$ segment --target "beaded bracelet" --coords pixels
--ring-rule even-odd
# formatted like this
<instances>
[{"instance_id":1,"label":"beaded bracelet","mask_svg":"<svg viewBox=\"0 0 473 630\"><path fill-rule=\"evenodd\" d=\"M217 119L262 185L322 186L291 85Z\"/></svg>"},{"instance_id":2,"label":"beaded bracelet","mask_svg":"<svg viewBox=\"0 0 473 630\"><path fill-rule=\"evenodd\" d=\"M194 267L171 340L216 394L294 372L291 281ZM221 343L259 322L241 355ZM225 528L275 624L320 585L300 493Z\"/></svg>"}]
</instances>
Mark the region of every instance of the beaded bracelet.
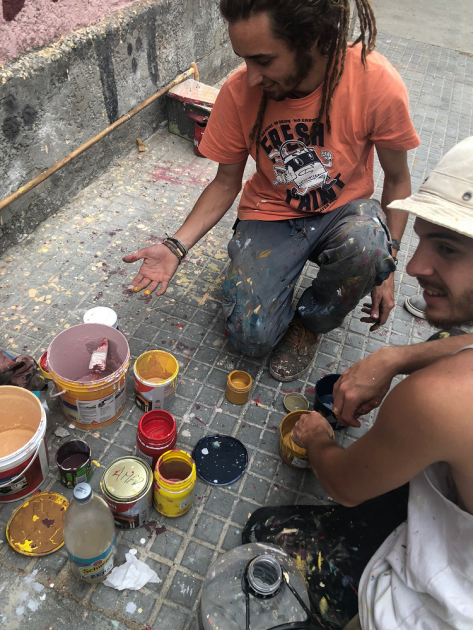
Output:
<instances>
[{"instance_id":1,"label":"beaded bracelet","mask_svg":"<svg viewBox=\"0 0 473 630\"><path fill-rule=\"evenodd\" d=\"M179 263L179 265L184 257L184 254L178 248L174 243L168 240L166 240L161 243L166 247L178 258Z\"/></svg>"}]
</instances>

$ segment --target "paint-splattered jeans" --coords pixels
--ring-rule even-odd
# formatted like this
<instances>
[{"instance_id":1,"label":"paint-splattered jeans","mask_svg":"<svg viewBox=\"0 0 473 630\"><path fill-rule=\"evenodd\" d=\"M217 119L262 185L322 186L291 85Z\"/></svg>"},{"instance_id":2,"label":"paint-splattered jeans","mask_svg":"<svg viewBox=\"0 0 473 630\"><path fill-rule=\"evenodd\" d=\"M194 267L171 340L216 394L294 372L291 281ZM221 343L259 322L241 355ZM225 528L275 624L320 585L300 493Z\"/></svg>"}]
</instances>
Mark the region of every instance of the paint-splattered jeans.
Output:
<instances>
[{"instance_id":1,"label":"paint-splattered jeans","mask_svg":"<svg viewBox=\"0 0 473 630\"><path fill-rule=\"evenodd\" d=\"M378 201L362 199L353 201L326 214L281 221L239 221L227 248L231 262L224 285L223 308L226 319L226 331L234 346L244 354L258 356L266 354L281 340L293 316L292 304L294 288L307 260L317 263L320 267L317 276L299 300L296 310L307 328L315 333L325 333L341 325L346 316L373 287L381 285L396 268L391 256L390 237L384 214Z\"/></svg>"}]
</instances>

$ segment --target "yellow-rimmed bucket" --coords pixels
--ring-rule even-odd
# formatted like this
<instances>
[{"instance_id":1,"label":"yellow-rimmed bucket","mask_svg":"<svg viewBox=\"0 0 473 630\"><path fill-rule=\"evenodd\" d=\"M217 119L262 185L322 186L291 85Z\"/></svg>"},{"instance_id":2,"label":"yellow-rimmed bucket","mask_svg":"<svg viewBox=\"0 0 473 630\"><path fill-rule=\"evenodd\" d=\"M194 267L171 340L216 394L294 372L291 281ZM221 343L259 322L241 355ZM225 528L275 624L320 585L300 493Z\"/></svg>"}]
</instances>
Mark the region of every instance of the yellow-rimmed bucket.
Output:
<instances>
[{"instance_id":1,"label":"yellow-rimmed bucket","mask_svg":"<svg viewBox=\"0 0 473 630\"><path fill-rule=\"evenodd\" d=\"M158 409L169 410L174 402L177 385L177 380L179 369L179 365L175 357L171 354L161 350L151 350L139 356L134 365L135 397L135 402L139 409L146 412Z\"/></svg>"},{"instance_id":2,"label":"yellow-rimmed bucket","mask_svg":"<svg viewBox=\"0 0 473 630\"><path fill-rule=\"evenodd\" d=\"M82 324L70 328L59 334L51 343L48 349L47 362L49 373L53 380L59 397L63 414L72 424L84 430L112 424L123 412L126 402L126 377L130 362L129 347L125 337L118 330L102 324ZM108 338L107 368L99 380L93 381L89 366L91 356L104 338Z\"/></svg>"},{"instance_id":3,"label":"yellow-rimmed bucket","mask_svg":"<svg viewBox=\"0 0 473 630\"><path fill-rule=\"evenodd\" d=\"M193 495L196 478L196 468L192 457L183 450L172 450L163 454L158 460L154 473L154 505L157 511L163 515L171 518L180 516L189 511L193 504Z\"/></svg>"}]
</instances>

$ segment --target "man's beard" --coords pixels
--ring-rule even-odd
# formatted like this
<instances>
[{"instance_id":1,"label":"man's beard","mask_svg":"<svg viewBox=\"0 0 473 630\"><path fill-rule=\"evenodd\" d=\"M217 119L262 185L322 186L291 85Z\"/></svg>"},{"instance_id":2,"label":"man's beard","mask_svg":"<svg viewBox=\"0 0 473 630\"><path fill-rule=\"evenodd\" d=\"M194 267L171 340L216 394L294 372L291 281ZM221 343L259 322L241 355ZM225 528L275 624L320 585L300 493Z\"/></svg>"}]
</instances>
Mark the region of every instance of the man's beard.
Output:
<instances>
[{"instance_id":1,"label":"man's beard","mask_svg":"<svg viewBox=\"0 0 473 630\"><path fill-rule=\"evenodd\" d=\"M301 82L304 81L307 76L314 65L314 61L311 55L305 51L301 51L296 57L296 72L285 79L283 84L279 84L282 90L273 94L268 91L267 94L268 98L277 102L280 102L286 99Z\"/></svg>"},{"instance_id":2,"label":"man's beard","mask_svg":"<svg viewBox=\"0 0 473 630\"><path fill-rule=\"evenodd\" d=\"M427 304L426 315L427 321L436 328L447 330L457 326L473 326L473 290L468 290L459 298L455 300L455 304L454 311L448 319L442 320L429 317L429 307Z\"/></svg>"}]
</instances>

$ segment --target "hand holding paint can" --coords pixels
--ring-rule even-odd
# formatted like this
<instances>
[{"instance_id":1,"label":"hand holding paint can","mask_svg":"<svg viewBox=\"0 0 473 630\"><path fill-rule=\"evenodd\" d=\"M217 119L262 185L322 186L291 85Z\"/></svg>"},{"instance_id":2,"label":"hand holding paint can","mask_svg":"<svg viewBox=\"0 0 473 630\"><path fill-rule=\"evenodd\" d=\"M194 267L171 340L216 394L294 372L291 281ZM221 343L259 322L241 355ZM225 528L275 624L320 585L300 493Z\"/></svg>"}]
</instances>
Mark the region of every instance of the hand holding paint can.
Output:
<instances>
[{"instance_id":1,"label":"hand holding paint can","mask_svg":"<svg viewBox=\"0 0 473 630\"><path fill-rule=\"evenodd\" d=\"M103 581L112 570L114 566L116 551L116 539L114 521L112 514L105 501L93 493L89 483L80 483L73 490L73 500L67 509L64 521L64 541L69 556L71 572L77 578L89 583L95 583Z\"/></svg>"}]
</instances>

